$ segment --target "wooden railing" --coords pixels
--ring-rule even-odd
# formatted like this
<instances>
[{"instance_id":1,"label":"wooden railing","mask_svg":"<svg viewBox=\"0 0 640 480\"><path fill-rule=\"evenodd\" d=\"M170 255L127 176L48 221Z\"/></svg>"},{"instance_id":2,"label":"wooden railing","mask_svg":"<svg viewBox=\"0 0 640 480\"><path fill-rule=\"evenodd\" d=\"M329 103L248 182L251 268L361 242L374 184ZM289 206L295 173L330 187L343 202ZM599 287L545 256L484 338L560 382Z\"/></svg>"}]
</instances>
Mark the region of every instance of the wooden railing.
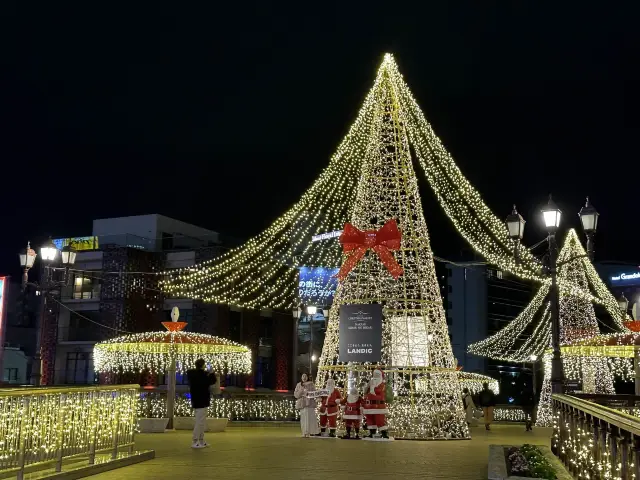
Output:
<instances>
[{"instance_id":1,"label":"wooden railing","mask_svg":"<svg viewBox=\"0 0 640 480\"><path fill-rule=\"evenodd\" d=\"M111 453L111 458L115 459L120 451L125 449L131 453L137 419L136 410L139 394L139 385L116 385L118 386L0 389L0 478L11 474L22 480L25 472L55 466L56 471L61 471L64 459L86 457L89 464L93 464L97 453Z\"/></svg>"},{"instance_id":2,"label":"wooden railing","mask_svg":"<svg viewBox=\"0 0 640 480\"><path fill-rule=\"evenodd\" d=\"M640 419L612 408L594 403L583 398L565 395L553 395L554 427L552 442L552 449L575 478L602 479L618 479L623 480L640 479Z\"/></svg>"}]
</instances>

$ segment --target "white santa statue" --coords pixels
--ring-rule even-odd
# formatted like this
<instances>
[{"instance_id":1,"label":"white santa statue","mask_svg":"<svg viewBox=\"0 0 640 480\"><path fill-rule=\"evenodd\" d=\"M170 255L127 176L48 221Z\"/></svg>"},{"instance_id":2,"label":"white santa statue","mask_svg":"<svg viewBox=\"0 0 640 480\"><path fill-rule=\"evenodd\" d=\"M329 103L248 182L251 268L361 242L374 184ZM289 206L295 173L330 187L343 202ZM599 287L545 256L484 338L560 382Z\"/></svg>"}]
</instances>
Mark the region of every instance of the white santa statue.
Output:
<instances>
[{"instance_id":1,"label":"white santa statue","mask_svg":"<svg viewBox=\"0 0 640 480\"><path fill-rule=\"evenodd\" d=\"M329 437L335 437L337 415L340 402L341 402L341 395L339 391L335 386L335 383L333 379L328 379L325 387L328 392L328 396L321 397L320 414L321 435L324 436L328 425L329 431Z\"/></svg>"},{"instance_id":2,"label":"white santa statue","mask_svg":"<svg viewBox=\"0 0 640 480\"><path fill-rule=\"evenodd\" d=\"M388 439L388 427L386 423L386 415L389 414L386 403L386 385L384 381L384 375L381 370L377 369L373 371L368 390L365 395L365 400L363 409L366 419L367 429L369 430L371 439L376 434L376 430L380 432L382 438Z\"/></svg>"},{"instance_id":3,"label":"white santa statue","mask_svg":"<svg viewBox=\"0 0 640 480\"><path fill-rule=\"evenodd\" d=\"M359 431L363 414L363 400L359 393L355 385L350 388L347 396L343 399L341 403L343 411L343 418L346 428L346 434L341 438L346 439L350 439L352 429L355 430L355 439L360 439L359 435Z\"/></svg>"}]
</instances>

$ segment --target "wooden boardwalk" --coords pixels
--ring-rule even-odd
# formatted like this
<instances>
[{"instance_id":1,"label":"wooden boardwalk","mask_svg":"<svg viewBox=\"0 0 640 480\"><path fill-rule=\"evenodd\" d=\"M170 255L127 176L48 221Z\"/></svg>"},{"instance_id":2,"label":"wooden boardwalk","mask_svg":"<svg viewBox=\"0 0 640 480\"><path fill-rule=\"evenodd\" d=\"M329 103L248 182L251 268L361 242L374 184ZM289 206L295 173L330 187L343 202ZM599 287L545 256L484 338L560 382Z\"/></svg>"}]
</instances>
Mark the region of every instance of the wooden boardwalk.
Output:
<instances>
[{"instance_id":1,"label":"wooden boardwalk","mask_svg":"<svg viewBox=\"0 0 640 480\"><path fill-rule=\"evenodd\" d=\"M306 439L299 437L299 429L290 427L229 427L226 432L208 435L209 448L195 451L190 448L190 432L181 431L162 434L141 434L136 437L137 449L154 449L157 455L154 460L91 477L96 480L126 480L169 479L173 480L238 479L265 479L272 480L336 478L360 479L383 478L409 480L418 479L483 480L487 478L488 445L493 444L520 444L527 443L549 445L551 429L535 429L534 433L526 432L523 425L494 425L489 433L482 427L472 429L473 439L464 441L398 441L386 443L327 439Z\"/></svg>"}]
</instances>

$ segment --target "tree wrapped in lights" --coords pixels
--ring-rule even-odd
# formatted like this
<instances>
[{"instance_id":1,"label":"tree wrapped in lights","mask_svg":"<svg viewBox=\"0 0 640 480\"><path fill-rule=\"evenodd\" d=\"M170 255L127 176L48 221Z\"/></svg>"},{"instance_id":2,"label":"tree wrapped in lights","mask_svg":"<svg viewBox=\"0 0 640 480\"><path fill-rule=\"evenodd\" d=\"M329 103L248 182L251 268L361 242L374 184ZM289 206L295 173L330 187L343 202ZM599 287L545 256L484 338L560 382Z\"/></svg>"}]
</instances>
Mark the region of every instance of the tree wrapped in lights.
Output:
<instances>
[{"instance_id":1,"label":"tree wrapped in lights","mask_svg":"<svg viewBox=\"0 0 640 480\"><path fill-rule=\"evenodd\" d=\"M521 314L498 333L469 347L470 353L513 362L527 362L532 358L542 358L544 365L544 375L537 420L539 425L551 425L551 386L550 379L551 371L550 354L546 353L551 341L551 324L547 297L549 292L549 283L545 282ZM562 280L565 288L561 289L559 309L561 344L567 344L599 334L598 322L591 300L583 293L599 287L589 276L589 267L593 268L574 229L570 229L558 257L558 278ZM582 381L584 391L590 393L614 393L613 384L613 376L605 358L567 358L563 355L565 378ZM528 332L526 340L522 341Z\"/></svg>"},{"instance_id":2,"label":"tree wrapped in lights","mask_svg":"<svg viewBox=\"0 0 640 480\"><path fill-rule=\"evenodd\" d=\"M575 230L571 229L568 233L558 259L558 280L562 287L560 291L560 332L561 344L592 336L599 333L598 323L593 306L594 296L605 297L600 290L606 289L587 256ZM551 283L546 279L537 291L532 300L518 316L500 331L484 340L470 345L467 350L471 353L495 359L514 362L527 362L533 357L541 357L549 346L551 335L551 326L548 297ZM606 302L604 305L609 315L616 320L620 320L619 307ZM627 330L622 324L616 321L616 326L622 330ZM592 291L597 293L590 295Z\"/></svg>"},{"instance_id":3,"label":"tree wrapped in lights","mask_svg":"<svg viewBox=\"0 0 640 480\"><path fill-rule=\"evenodd\" d=\"M375 124L378 82L367 95L358 116L322 174L290 209L263 232L243 245L217 258L186 268L160 273L164 278L160 285L167 295L199 299L209 302L252 308L288 308L296 302L297 265L336 267L340 265L341 253L336 242L310 242L312 235L340 229L352 216L356 200L356 189L364 168L363 161ZM386 72L389 84L395 93L395 99L407 137L407 145L411 145L429 183L445 212L458 231L472 247L490 263L520 278L545 283L539 264L528 250L521 249L517 263L513 257L514 243L501 219L494 215L459 169L430 126L399 72L393 57L387 53L379 70ZM586 299L605 305L611 312L616 323L622 327L623 316L615 307L616 301L592 267L587 273L591 283L597 286L593 292L579 291ZM573 288L559 279L560 289Z\"/></svg>"},{"instance_id":4,"label":"tree wrapped in lights","mask_svg":"<svg viewBox=\"0 0 640 480\"><path fill-rule=\"evenodd\" d=\"M389 58L380 69L370 96L374 111L353 212L350 222L357 230L368 231L388 228L390 218L395 220L401 232L400 247L394 257L403 272L384 263L376 253L368 252L357 262L350 261L351 270L341 277L330 314L322 353L319 364L318 384L323 385L328 378L334 378L339 386L345 389L350 381L367 380L375 365L342 365L339 360L339 311L342 304L379 303L383 305L382 364L375 366L386 371L386 382L392 385L395 396L389 407L389 425L395 436L406 438L467 438L469 434L462 406L460 387L435 271L427 227L421 205L416 176L411 161L406 113L400 107L393 63Z\"/></svg>"}]
</instances>

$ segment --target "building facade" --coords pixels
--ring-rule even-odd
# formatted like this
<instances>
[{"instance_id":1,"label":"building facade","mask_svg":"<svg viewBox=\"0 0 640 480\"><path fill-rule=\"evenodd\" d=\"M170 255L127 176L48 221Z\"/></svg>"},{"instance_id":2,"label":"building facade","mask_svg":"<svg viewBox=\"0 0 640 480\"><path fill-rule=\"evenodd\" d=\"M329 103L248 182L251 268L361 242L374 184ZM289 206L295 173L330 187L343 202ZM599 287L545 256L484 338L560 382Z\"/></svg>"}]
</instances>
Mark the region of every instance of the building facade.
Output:
<instances>
[{"instance_id":1,"label":"building facade","mask_svg":"<svg viewBox=\"0 0 640 480\"><path fill-rule=\"evenodd\" d=\"M533 381L533 364L516 364L489 359L467 353L468 345L484 339L500 330L520 314L532 297L531 285L513 277L480 261L446 263L446 286L443 290L443 299L447 314L447 321L454 355L465 371L490 375L500 382L500 403L516 403L523 389L530 389Z\"/></svg>"},{"instance_id":2,"label":"building facade","mask_svg":"<svg viewBox=\"0 0 640 480\"><path fill-rule=\"evenodd\" d=\"M610 261L603 261L595 263L595 267L603 281L605 282L616 299L620 299L624 295L628 302L628 306L627 313L635 320L640 319L640 266L630 263Z\"/></svg>"},{"instance_id":3,"label":"building facade","mask_svg":"<svg viewBox=\"0 0 640 480\"><path fill-rule=\"evenodd\" d=\"M76 261L60 294L60 301L46 307L43 326L43 384L90 384L101 380L94 374L92 353L95 342L133 332L154 331L162 329L160 322L170 320L170 311L176 305L180 310L181 320L187 322L186 330L228 338L248 346L254 354L254 374L247 376L229 376L222 379L223 385L251 388L288 389L291 375L293 350L293 331L290 313L244 310L187 299L166 298L159 289L157 272L189 266L215 257L225 249L218 233L159 215L94 220L92 236L55 240L58 247L73 243L77 250ZM138 381L147 384L161 384L167 380L162 377L145 376Z\"/></svg>"}]
</instances>

